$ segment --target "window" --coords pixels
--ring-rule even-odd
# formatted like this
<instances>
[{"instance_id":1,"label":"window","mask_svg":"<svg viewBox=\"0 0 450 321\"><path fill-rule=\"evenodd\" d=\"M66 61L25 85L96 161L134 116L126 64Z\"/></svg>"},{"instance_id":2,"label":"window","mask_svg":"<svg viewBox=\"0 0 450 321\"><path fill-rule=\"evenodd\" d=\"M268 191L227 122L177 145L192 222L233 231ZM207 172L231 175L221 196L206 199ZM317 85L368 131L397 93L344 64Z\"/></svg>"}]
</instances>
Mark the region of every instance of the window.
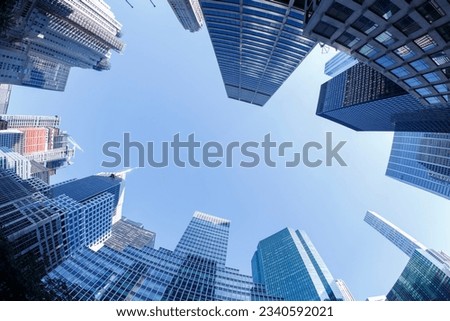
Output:
<instances>
[{"instance_id":1,"label":"window","mask_svg":"<svg viewBox=\"0 0 450 321\"><path fill-rule=\"evenodd\" d=\"M423 96L432 94L431 90L428 88L420 88L415 90L419 95Z\"/></svg>"},{"instance_id":2,"label":"window","mask_svg":"<svg viewBox=\"0 0 450 321\"><path fill-rule=\"evenodd\" d=\"M441 103L438 97L428 97L426 98L425 98L428 103L433 104L437 104Z\"/></svg>"},{"instance_id":3,"label":"window","mask_svg":"<svg viewBox=\"0 0 450 321\"><path fill-rule=\"evenodd\" d=\"M417 31L420 30L420 26L410 17L406 16L394 24L395 27L407 36L408 36Z\"/></svg>"},{"instance_id":4,"label":"window","mask_svg":"<svg viewBox=\"0 0 450 321\"><path fill-rule=\"evenodd\" d=\"M351 26L357 30L366 34L368 34L374 30L378 27L378 24L377 24L364 16L362 16L356 20Z\"/></svg>"},{"instance_id":5,"label":"window","mask_svg":"<svg viewBox=\"0 0 450 321\"><path fill-rule=\"evenodd\" d=\"M360 39L353 35L347 32L344 32L341 36L336 39L336 42L349 48L353 47L354 45L360 41Z\"/></svg>"},{"instance_id":6,"label":"window","mask_svg":"<svg viewBox=\"0 0 450 321\"><path fill-rule=\"evenodd\" d=\"M449 85L447 82L446 84L442 84L436 85L434 87L437 91L441 93L450 91L449 86Z\"/></svg>"},{"instance_id":7,"label":"window","mask_svg":"<svg viewBox=\"0 0 450 321\"><path fill-rule=\"evenodd\" d=\"M400 78L404 77L408 75L409 75L409 71L404 67L399 67L397 68L392 70L391 73L392 73L396 76Z\"/></svg>"},{"instance_id":8,"label":"window","mask_svg":"<svg viewBox=\"0 0 450 321\"><path fill-rule=\"evenodd\" d=\"M373 57L374 56L378 53L378 51L374 46L370 44L366 44L361 48L359 49L359 53L360 53L365 56L369 58Z\"/></svg>"},{"instance_id":9,"label":"window","mask_svg":"<svg viewBox=\"0 0 450 321\"><path fill-rule=\"evenodd\" d=\"M433 38L429 35L425 35L423 36L418 38L413 41L424 51L427 51L437 46L437 45Z\"/></svg>"},{"instance_id":10,"label":"window","mask_svg":"<svg viewBox=\"0 0 450 321\"><path fill-rule=\"evenodd\" d=\"M403 81L411 87L418 86L422 84L422 83L418 78L415 77L411 78L410 78Z\"/></svg>"},{"instance_id":11,"label":"window","mask_svg":"<svg viewBox=\"0 0 450 321\"><path fill-rule=\"evenodd\" d=\"M446 63L450 62L450 58L448 56L445 52L439 52L430 56L433 61L439 66Z\"/></svg>"},{"instance_id":12,"label":"window","mask_svg":"<svg viewBox=\"0 0 450 321\"><path fill-rule=\"evenodd\" d=\"M448 23L436 28L436 29L441 36L445 41L450 42L450 22Z\"/></svg>"},{"instance_id":13,"label":"window","mask_svg":"<svg viewBox=\"0 0 450 321\"><path fill-rule=\"evenodd\" d=\"M399 8L395 5L389 0L377 0L370 8L371 11L387 20L393 15L399 11Z\"/></svg>"},{"instance_id":14,"label":"window","mask_svg":"<svg viewBox=\"0 0 450 321\"><path fill-rule=\"evenodd\" d=\"M396 54L400 57L405 60L410 58L414 56L415 56L415 54L408 46L404 45L404 46L398 48L393 52Z\"/></svg>"},{"instance_id":15,"label":"window","mask_svg":"<svg viewBox=\"0 0 450 321\"><path fill-rule=\"evenodd\" d=\"M376 60L376 63L380 65L381 66L386 68L395 64L395 60L390 57L385 55L380 58Z\"/></svg>"},{"instance_id":16,"label":"window","mask_svg":"<svg viewBox=\"0 0 450 321\"><path fill-rule=\"evenodd\" d=\"M436 21L445 15L445 13L441 8L435 1L436 0L429 0L420 6L416 9L424 18L430 24Z\"/></svg>"},{"instance_id":17,"label":"window","mask_svg":"<svg viewBox=\"0 0 450 321\"><path fill-rule=\"evenodd\" d=\"M415 70L419 72L425 70L429 68L429 67L425 61L421 59L415 61L410 63L410 64Z\"/></svg>"},{"instance_id":18,"label":"window","mask_svg":"<svg viewBox=\"0 0 450 321\"><path fill-rule=\"evenodd\" d=\"M441 69L442 73L448 78L446 79L450 79L450 67L445 68Z\"/></svg>"},{"instance_id":19,"label":"window","mask_svg":"<svg viewBox=\"0 0 450 321\"><path fill-rule=\"evenodd\" d=\"M320 21L314 29L313 32L319 35L323 36L327 38L331 38L332 35L336 32L337 28L325 22Z\"/></svg>"},{"instance_id":20,"label":"window","mask_svg":"<svg viewBox=\"0 0 450 321\"><path fill-rule=\"evenodd\" d=\"M375 40L376 40L387 47L397 41L397 39L393 37L391 33L387 31L385 31L376 37Z\"/></svg>"},{"instance_id":21,"label":"window","mask_svg":"<svg viewBox=\"0 0 450 321\"><path fill-rule=\"evenodd\" d=\"M424 78L429 82L434 82L440 80L440 78L438 74L434 72L430 73L428 73L423 75Z\"/></svg>"},{"instance_id":22,"label":"window","mask_svg":"<svg viewBox=\"0 0 450 321\"><path fill-rule=\"evenodd\" d=\"M334 2L325 14L335 19L344 23L352 14L354 11L347 7L337 2Z\"/></svg>"}]
</instances>

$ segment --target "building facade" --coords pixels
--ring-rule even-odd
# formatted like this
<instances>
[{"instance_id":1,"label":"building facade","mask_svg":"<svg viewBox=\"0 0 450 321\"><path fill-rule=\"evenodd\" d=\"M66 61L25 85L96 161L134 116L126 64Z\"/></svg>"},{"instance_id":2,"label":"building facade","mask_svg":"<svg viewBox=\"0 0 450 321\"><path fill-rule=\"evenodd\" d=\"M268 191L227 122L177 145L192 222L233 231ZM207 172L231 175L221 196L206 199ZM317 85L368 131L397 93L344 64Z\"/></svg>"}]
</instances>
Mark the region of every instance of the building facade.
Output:
<instances>
[{"instance_id":1,"label":"building facade","mask_svg":"<svg viewBox=\"0 0 450 321\"><path fill-rule=\"evenodd\" d=\"M203 13L228 97L234 99L253 104L263 106L292 73L315 46L317 42L303 36L304 13L303 8L304 1L294 1L234 0L228 1L206 0L200 0Z\"/></svg>"},{"instance_id":2,"label":"building facade","mask_svg":"<svg viewBox=\"0 0 450 321\"><path fill-rule=\"evenodd\" d=\"M0 147L4 147L25 157L31 165L30 177L37 177L48 183L51 175L54 175L59 168L70 165L71 161L75 154L75 145L71 137L65 132L60 129L60 118L56 116L11 115L0 114L0 121L3 125L0 129ZM30 178L19 174L22 178Z\"/></svg>"},{"instance_id":3,"label":"building facade","mask_svg":"<svg viewBox=\"0 0 450 321\"><path fill-rule=\"evenodd\" d=\"M342 72L321 86L316 115L330 120L357 131L397 131L420 132L450 132L450 105L434 105L430 107L425 106L396 83L364 63L359 63L354 66Z\"/></svg>"},{"instance_id":4,"label":"building facade","mask_svg":"<svg viewBox=\"0 0 450 321\"><path fill-rule=\"evenodd\" d=\"M274 300L279 299L266 294L264 286L253 283L251 277L241 274L235 269L225 266L230 221L200 212L196 212L175 250L171 251L163 248L153 249L153 242L147 237L148 242L142 242L141 237L126 241L128 246L123 247L123 239L117 244L117 239L112 244L111 240L120 236L113 234L97 252L85 247L50 273L49 277L63 280L69 284L73 298L80 300L109 300L196 301ZM115 226L124 222L122 218ZM146 231L147 236L153 232Z\"/></svg>"},{"instance_id":5,"label":"building facade","mask_svg":"<svg viewBox=\"0 0 450 321\"><path fill-rule=\"evenodd\" d=\"M441 251L440 252L427 248L409 235L376 213L368 211L364 220L411 258L395 284L386 296L387 301L450 301L450 256Z\"/></svg>"},{"instance_id":6,"label":"building facade","mask_svg":"<svg viewBox=\"0 0 450 321\"><path fill-rule=\"evenodd\" d=\"M335 77L336 76L357 64L358 60L355 58L343 52L338 52L336 55L325 64L325 74L331 77Z\"/></svg>"},{"instance_id":7,"label":"building facade","mask_svg":"<svg viewBox=\"0 0 450 321\"><path fill-rule=\"evenodd\" d=\"M0 39L0 82L8 84L21 85L51 90L64 91L71 67L75 67L98 70L106 70L110 68L111 50L122 52L124 45L120 38L121 25L115 18L109 6L102 0L83 1L69 0L18 0L10 11L13 17L13 24Z\"/></svg>"},{"instance_id":8,"label":"building facade","mask_svg":"<svg viewBox=\"0 0 450 321\"><path fill-rule=\"evenodd\" d=\"M184 29L194 32L199 31L202 26L203 26L204 20L203 14L200 5L199 0L167 0L174 13Z\"/></svg>"},{"instance_id":9,"label":"building facade","mask_svg":"<svg viewBox=\"0 0 450 321\"><path fill-rule=\"evenodd\" d=\"M8 110L9 105L9 101L12 88L12 86L7 84L0 84L0 114L6 114Z\"/></svg>"},{"instance_id":10,"label":"building facade","mask_svg":"<svg viewBox=\"0 0 450 321\"><path fill-rule=\"evenodd\" d=\"M450 37L450 3L445 0L418 1L398 0L380 0L358 1L330 0L308 0L306 6L306 24L304 32L307 36L316 38L321 42L347 53L368 65L393 81L423 104L428 106L448 103L450 90L448 83L450 67L450 54L448 44Z\"/></svg>"},{"instance_id":11,"label":"building facade","mask_svg":"<svg viewBox=\"0 0 450 321\"><path fill-rule=\"evenodd\" d=\"M252 259L252 273L254 281L265 285L268 294L280 297L289 301L308 301L343 300L350 297L343 294L339 288L338 283L342 286L342 282L337 282L332 276L325 263L305 232L287 228L259 242L257 249Z\"/></svg>"},{"instance_id":12,"label":"building facade","mask_svg":"<svg viewBox=\"0 0 450 321\"><path fill-rule=\"evenodd\" d=\"M386 175L399 181L424 190L445 198L450 199L450 134L444 133L421 133L399 132L395 133L389 161L386 172Z\"/></svg>"},{"instance_id":13,"label":"building facade","mask_svg":"<svg viewBox=\"0 0 450 321\"><path fill-rule=\"evenodd\" d=\"M31 252L48 272L77 251L83 248L93 248L104 241L111 235L112 219L115 210L114 195L104 190L94 193L95 185L91 189L93 197L80 201L70 197L69 193L53 195L47 191L52 188L42 181L34 178L24 180L11 171L0 169L0 211L1 233L12 244L14 255L21 256Z\"/></svg>"},{"instance_id":14,"label":"building facade","mask_svg":"<svg viewBox=\"0 0 450 321\"><path fill-rule=\"evenodd\" d=\"M409 261L396 283L386 296L388 301L450 301L450 257L444 253L431 250L416 250Z\"/></svg>"},{"instance_id":15,"label":"building facade","mask_svg":"<svg viewBox=\"0 0 450 321\"><path fill-rule=\"evenodd\" d=\"M426 249L426 247L418 241L390 222L378 214L372 211L367 211L364 221L381 234L396 246L409 257L413 257L412 256L416 249Z\"/></svg>"}]
</instances>

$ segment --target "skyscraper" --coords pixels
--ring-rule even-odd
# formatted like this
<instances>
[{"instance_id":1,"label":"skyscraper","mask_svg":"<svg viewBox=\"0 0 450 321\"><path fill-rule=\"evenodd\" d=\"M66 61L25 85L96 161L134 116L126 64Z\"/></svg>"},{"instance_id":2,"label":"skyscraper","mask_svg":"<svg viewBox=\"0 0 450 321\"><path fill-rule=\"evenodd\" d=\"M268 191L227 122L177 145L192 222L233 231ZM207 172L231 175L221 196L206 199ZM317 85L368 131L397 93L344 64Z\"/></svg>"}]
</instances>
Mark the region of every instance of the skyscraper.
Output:
<instances>
[{"instance_id":1,"label":"skyscraper","mask_svg":"<svg viewBox=\"0 0 450 321\"><path fill-rule=\"evenodd\" d=\"M395 0L346 1L340 0L307 0L306 5L306 24L304 30L305 35L315 38L324 43L349 54L373 68L394 82L425 105L448 104L449 98L450 56L448 50L448 43L450 39L450 2L443 0L423 0L419 1Z\"/></svg>"},{"instance_id":2,"label":"skyscraper","mask_svg":"<svg viewBox=\"0 0 450 321\"><path fill-rule=\"evenodd\" d=\"M338 75L348 69L352 67L358 63L357 59L343 52L339 52L331 59L325 64L325 74L331 77L334 77Z\"/></svg>"},{"instance_id":3,"label":"skyscraper","mask_svg":"<svg viewBox=\"0 0 450 321\"><path fill-rule=\"evenodd\" d=\"M81 300L192 300L198 301L213 300L269 300L280 299L266 294L264 286L253 283L251 277L240 274L238 270L225 266L230 221L200 212L196 212L175 250L171 251L163 248L153 249L154 239L148 237L152 232L139 230L138 234L146 235L143 240L140 235L130 240L127 235L125 242L120 234L115 234L117 224L127 223L122 220L114 225L112 237L104 242L104 246L95 251L85 248L78 251L49 274L50 278L62 279L70 285L72 297Z\"/></svg>"},{"instance_id":4,"label":"skyscraper","mask_svg":"<svg viewBox=\"0 0 450 321\"><path fill-rule=\"evenodd\" d=\"M420 249L415 251L396 283L386 296L388 301L450 301L450 257L444 253L431 250L424 250Z\"/></svg>"},{"instance_id":5,"label":"skyscraper","mask_svg":"<svg viewBox=\"0 0 450 321\"><path fill-rule=\"evenodd\" d=\"M199 0L167 0L177 18L183 27L191 32L195 32L199 30L202 26L204 22L203 14L200 5Z\"/></svg>"},{"instance_id":6,"label":"skyscraper","mask_svg":"<svg viewBox=\"0 0 450 321\"><path fill-rule=\"evenodd\" d=\"M316 249L305 232L286 228L259 242L257 249L252 259L252 271L254 282L265 284L268 294L281 297L286 300L293 301L307 301L342 300L350 297L347 295L344 296L339 287L338 283L342 286L342 281L337 282L333 277Z\"/></svg>"},{"instance_id":7,"label":"skyscraper","mask_svg":"<svg viewBox=\"0 0 450 321\"><path fill-rule=\"evenodd\" d=\"M408 234L378 214L372 211L367 211L364 221L367 223L381 234L396 246L403 252L410 257L411 257L416 249L426 249L426 247Z\"/></svg>"},{"instance_id":8,"label":"skyscraper","mask_svg":"<svg viewBox=\"0 0 450 321\"><path fill-rule=\"evenodd\" d=\"M6 114L8 110L9 102L12 86L7 84L0 84L0 114Z\"/></svg>"},{"instance_id":9,"label":"skyscraper","mask_svg":"<svg viewBox=\"0 0 450 321\"><path fill-rule=\"evenodd\" d=\"M390 157L386 172L386 175L399 181L424 190L445 198L450 199L450 134L446 133L421 133L399 132L395 133Z\"/></svg>"},{"instance_id":10,"label":"skyscraper","mask_svg":"<svg viewBox=\"0 0 450 321\"><path fill-rule=\"evenodd\" d=\"M0 147L6 147L12 151L22 155L28 160L31 165L31 170L28 177L21 174L18 175L25 179L31 177L37 177L48 183L50 176L55 174L57 169L69 165L71 160L75 153L75 145L70 136L59 128L60 120L58 116L7 115L0 114L0 122L2 122L2 126L0 130Z\"/></svg>"},{"instance_id":11,"label":"skyscraper","mask_svg":"<svg viewBox=\"0 0 450 321\"><path fill-rule=\"evenodd\" d=\"M234 99L261 106L265 104L297 67L314 47L317 42L303 36L304 13L303 9L304 1L298 1L232 0L228 1L208 0L200 0L201 7L219 66L228 97Z\"/></svg>"},{"instance_id":12,"label":"skyscraper","mask_svg":"<svg viewBox=\"0 0 450 321\"><path fill-rule=\"evenodd\" d=\"M357 131L393 131L426 132L450 132L450 105L438 105L430 107L424 106L415 98L409 94L396 83L387 78L381 73L362 63L358 63L322 85L319 98L316 114Z\"/></svg>"},{"instance_id":13,"label":"skyscraper","mask_svg":"<svg viewBox=\"0 0 450 321\"><path fill-rule=\"evenodd\" d=\"M53 195L48 193L49 186L40 180L33 178L25 180L8 170L0 169L0 211L1 233L12 245L13 251L16 256L21 256L32 252L48 271L54 268L70 255L83 248L94 248L104 241L111 235L112 219L115 210L114 195L104 190L94 193L95 186L91 186L92 197L81 202L65 194Z\"/></svg>"},{"instance_id":14,"label":"skyscraper","mask_svg":"<svg viewBox=\"0 0 450 321\"><path fill-rule=\"evenodd\" d=\"M366 222L373 227L400 249L411 258L397 281L387 295L387 300L392 301L446 301L450 300L450 258L447 254L427 248L409 235L376 213L368 211L365 218Z\"/></svg>"},{"instance_id":15,"label":"skyscraper","mask_svg":"<svg viewBox=\"0 0 450 321\"><path fill-rule=\"evenodd\" d=\"M71 66L97 70L106 70L110 68L111 49L121 53L124 45L120 38L121 25L115 18L109 6L102 0L81 1L67 0L19 0L9 9L12 16L12 24L0 38L0 82L8 84L21 85L60 91L64 91Z\"/></svg>"}]
</instances>

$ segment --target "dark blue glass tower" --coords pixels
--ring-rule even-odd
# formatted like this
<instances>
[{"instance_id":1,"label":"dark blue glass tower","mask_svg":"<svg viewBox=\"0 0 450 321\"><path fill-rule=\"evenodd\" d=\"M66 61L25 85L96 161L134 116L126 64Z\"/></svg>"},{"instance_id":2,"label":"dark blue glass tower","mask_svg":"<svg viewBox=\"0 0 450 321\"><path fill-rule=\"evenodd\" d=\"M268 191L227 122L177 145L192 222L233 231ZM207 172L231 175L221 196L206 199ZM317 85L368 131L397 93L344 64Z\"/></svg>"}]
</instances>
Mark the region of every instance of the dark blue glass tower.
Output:
<instances>
[{"instance_id":1,"label":"dark blue glass tower","mask_svg":"<svg viewBox=\"0 0 450 321\"><path fill-rule=\"evenodd\" d=\"M450 200L450 134L444 133L429 133L399 132L395 133L390 157L386 173L386 175L399 181L424 190L446 198Z\"/></svg>"},{"instance_id":2,"label":"dark blue glass tower","mask_svg":"<svg viewBox=\"0 0 450 321\"><path fill-rule=\"evenodd\" d=\"M329 81L322 85L316 114L357 131L398 131L421 132L450 132L450 105L446 104L429 106L425 106L399 86L374 69L362 63L360 63L343 72Z\"/></svg>"},{"instance_id":3,"label":"dark blue glass tower","mask_svg":"<svg viewBox=\"0 0 450 321\"><path fill-rule=\"evenodd\" d=\"M265 104L304 59L317 43L313 40L302 36L303 32L304 10L304 1L230 0L225 1L211 0L200 0L203 13L222 76L228 97L261 106Z\"/></svg>"},{"instance_id":4,"label":"dark blue glass tower","mask_svg":"<svg viewBox=\"0 0 450 321\"><path fill-rule=\"evenodd\" d=\"M286 300L293 301L304 301L343 300L344 297L324 262L305 232L287 228L259 242L257 249L252 260L252 271L254 282L265 284L268 294L281 297Z\"/></svg>"}]
</instances>

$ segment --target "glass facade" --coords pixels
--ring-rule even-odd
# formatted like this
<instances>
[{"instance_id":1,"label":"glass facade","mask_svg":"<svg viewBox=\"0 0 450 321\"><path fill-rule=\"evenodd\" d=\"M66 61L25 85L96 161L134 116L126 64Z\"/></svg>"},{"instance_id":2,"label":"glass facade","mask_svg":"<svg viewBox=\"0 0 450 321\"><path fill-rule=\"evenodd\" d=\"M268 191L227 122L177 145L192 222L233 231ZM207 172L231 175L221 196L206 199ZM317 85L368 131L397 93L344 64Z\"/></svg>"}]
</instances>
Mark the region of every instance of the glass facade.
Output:
<instances>
[{"instance_id":1,"label":"glass facade","mask_svg":"<svg viewBox=\"0 0 450 321\"><path fill-rule=\"evenodd\" d=\"M228 97L253 104L263 106L298 66L315 45L316 42L303 36L303 28L304 14L303 9L304 1L292 1L234 0L221 1L215 0L201 0L200 2L205 20L222 76Z\"/></svg>"},{"instance_id":2,"label":"glass facade","mask_svg":"<svg viewBox=\"0 0 450 321\"><path fill-rule=\"evenodd\" d=\"M88 247L94 248L102 243L111 235L112 219L116 203L114 194L101 190L94 194L95 185L90 188L93 196L81 202L66 194L52 195L47 194L50 187L45 183L35 178L25 180L8 170L0 169L0 218L2 234L11 241L14 247L14 252L17 256L32 252L37 256L48 271L54 268L65 259L80 249Z\"/></svg>"},{"instance_id":3,"label":"glass facade","mask_svg":"<svg viewBox=\"0 0 450 321\"><path fill-rule=\"evenodd\" d=\"M287 228L259 242L257 249L252 259L252 272L254 281L265 285L268 294L281 297L285 300L294 301L305 301L344 300L344 296L341 292L337 283L333 278L330 272L314 246L308 237L305 232Z\"/></svg>"},{"instance_id":4,"label":"glass facade","mask_svg":"<svg viewBox=\"0 0 450 321\"><path fill-rule=\"evenodd\" d=\"M397 180L435 194L445 198L450 199L450 134L442 133L421 133L400 132L395 133L390 157L386 173L386 175Z\"/></svg>"},{"instance_id":5,"label":"glass facade","mask_svg":"<svg viewBox=\"0 0 450 321\"><path fill-rule=\"evenodd\" d=\"M120 249L117 246L117 240L112 243L109 241L120 236L114 234L117 229L113 228L113 236L97 251L84 248L73 255L50 273L49 278L61 278L69 284L73 297L79 300L152 300L158 301L165 300L225 301L246 300L273 300L280 299L266 294L264 286L253 283L252 277L240 274L238 270L224 266L225 262L230 222L204 213L196 212L175 250L171 251L163 248L157 249L152 248L152 243L142 246L144 243L138 242L140 246L136 247L137 239L132 240L128 245ZM120 221L114 225L125 223Z\"/></svg>"},{"instance_id":6,"label":"glass facade","mask_svg":"<svg viewBox=\"0 0 450 321\"><path fill-rule=\"evenodd\" d=\"M317 1L309 0L306 6L306 20L304 28L304 34L346 53L367 64L394 82L424 105L429 107L448 103L449 89L442 92L435 89L433 85L444 85L448 83L447 71L450 61L448 46L450 32L450 5L449 1L425 0L411 1L407 0L359 1L327 0ZM422 90L416 90L417 85L406 81L412 77L417 77L420 81ZM433 81L428 81L425 75L433 72L436 76Z\"/></svg>"},{"instance_id":7,"label":"glass facade","mask_svg":"<svg viewBox=\"0 0 450 321\"><path fill-rule=\"evenodd\" d=\"M396 246L403 252L411 258L416 249L426 249L426 247L396 226L388 221L378 214L369 210L363 220L367 223L381 234Z\"/></svg>"},{"instance_id":8,"label":"glass facade","mask_svg":"<svg viewBox=\"0 0 450 321\"><path fill-rule=\"evenodd\" d=\"M79 1L75 0L18 0L12 14L17 22L0 40L0 82L8 84L21 85L51 90L64 91L71 67L77 67L98 70L109 70L111 50L121 52L124 46L120 38L121 25L115 18L109 6L102 0Z\"/></svg>"},{"instance_id":9,"label":"glass facade","mask_svg":"<svg viewBox=\"0 0 450 321\"><path fill-rule=\"evenodd\" d=\"M425 106L395 83L377 71L361 62L343 72L321 86L316 114L350 128L359 131L398 131L421 132L450 132L450 109L448 105L440 105L430 108Z\"/></svg>"},{"instance_id":10,"label":"glass facade","mask_svg":"<svg viewBox=\"0 0 450 321\"><path fill-rule=\"evenodd\" d=\"M444 253L431 250L416 250L413 254L398 280L387 295L387 301L450 301L450 257Z\"/></svg>"}]
</instances>

